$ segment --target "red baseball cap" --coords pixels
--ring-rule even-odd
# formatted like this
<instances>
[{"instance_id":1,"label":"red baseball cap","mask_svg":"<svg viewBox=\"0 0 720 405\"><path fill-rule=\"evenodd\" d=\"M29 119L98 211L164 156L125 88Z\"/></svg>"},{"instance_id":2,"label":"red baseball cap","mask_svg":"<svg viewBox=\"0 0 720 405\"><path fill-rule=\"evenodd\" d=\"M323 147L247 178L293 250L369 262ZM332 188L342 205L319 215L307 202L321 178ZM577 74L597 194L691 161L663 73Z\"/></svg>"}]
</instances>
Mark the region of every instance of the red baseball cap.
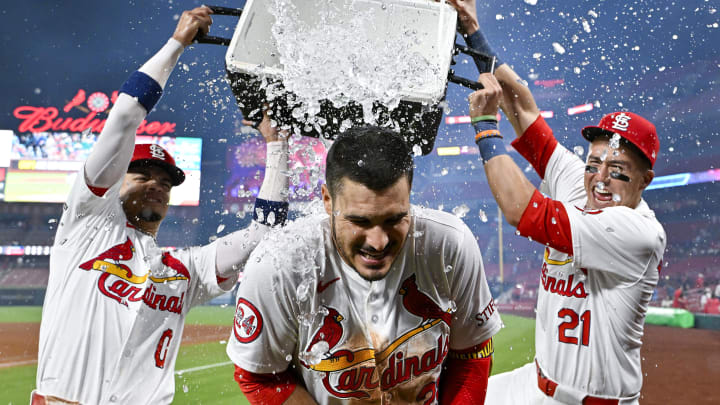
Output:
<instances>
[{"instance_id":1,"label":"red baseball cap","mask_svg":"<svg viewBox=\"0 0 720 405\"><path fill-rule=\"evenodd\" d=\"M615 112L606 115L602 118L597 126L588 126L582 129L582 133L583 137L592 142L596 136L601 135L610 136L617 134L638 148L643 155L650 161L652 167L654 166L659 150L660 146L655 126L650 122L644 118L634 113L628 112Z\"/></svg>"},{"instance_id":2,"label":"red baseball cap","mask_svg":"<svg viewBox=\"0 0 720 405\"><path fill-rule=\"evenodd\" d=\"M156 165L166 170L171 178L172 184L173 186L177 186L183 183L185 179L185 175L183 171L177 167L173 158L166 150L159 145L155 144L136 144L135 146L133 155L129 166L131 167L135 165Z\"/></svg>"}]
</instances>

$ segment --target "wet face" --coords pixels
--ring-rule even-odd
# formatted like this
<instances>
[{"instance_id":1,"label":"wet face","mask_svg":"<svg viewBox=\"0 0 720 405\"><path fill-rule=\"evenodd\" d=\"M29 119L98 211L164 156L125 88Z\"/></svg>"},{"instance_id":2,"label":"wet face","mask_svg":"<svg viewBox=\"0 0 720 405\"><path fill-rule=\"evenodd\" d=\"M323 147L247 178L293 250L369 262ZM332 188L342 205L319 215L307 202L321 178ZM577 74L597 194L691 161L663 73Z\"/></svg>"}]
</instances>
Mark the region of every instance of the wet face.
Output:
<instances>
[{"instance_id":1,"label":"wet face","mask_svg":"<svg viewBox=\"0 0 720 405\"><path fill-rule=\"evenodd\" d=\"M120 190L120 196L125 214L129 222L144 229L149 225L154 225L154 231L167 214L170 195L170 191L172 187L171 178L165 170L153 165L130 168L126 174Z\"/></svg>"},{"instance_id":2,"label":"wet face","mask_svg":"<svg viewBox=\"0 0 720 405\"><path fill-rule=\"evenodd\" d=\"M642 158L622 143L615 149L610 147L610 141L606 138L597 138L590 145L584 178L584 184L587 196L587 208L594 209L601 209L614 206L623 206L634 208L639 204L643 190L649 185L654 176L654 172L647 167Z\"/></svg>"},{"instance_id":3,"label":"wet face","mask_svg":"<svg viewBox=\"0 0 720 405\"><path fill-rule=\"evenodd\" d=\"M410 227L410 206L409 199L410 191L407 177L401 177L395 184L381 191L375 191L346 178L342 179L342 185L334 198L330 196L328 189L324 184L322 190L324 205L331 219L335 247L345 262L356 270L360 276L369 281L382 279L387 275L393 262L402 248Z\"/></svg>"}]
</instances>

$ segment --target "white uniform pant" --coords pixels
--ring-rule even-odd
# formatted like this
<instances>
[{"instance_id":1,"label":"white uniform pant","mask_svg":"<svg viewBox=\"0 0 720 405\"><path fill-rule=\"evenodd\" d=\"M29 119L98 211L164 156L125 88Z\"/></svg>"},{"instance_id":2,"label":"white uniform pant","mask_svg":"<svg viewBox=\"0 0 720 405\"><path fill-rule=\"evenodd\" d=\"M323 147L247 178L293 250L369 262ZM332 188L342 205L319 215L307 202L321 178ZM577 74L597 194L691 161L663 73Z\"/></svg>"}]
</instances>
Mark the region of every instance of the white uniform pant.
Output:
<instances>
[{"instance_id":1,"label":"white uniform pant","mask_svg":"<svg viewBox=\"0 0 720 405\"><path fill-rule=\"evenodd\" d=\"M581 405L579 404L568 404L556 400L548 396L538 388L538 380L536 364L532 362L511 371L495 375L489 378L485 405ZM628 401L619 401L623 405L639 405L639 401L635 399Z\"/></svg>"}]
</instances>

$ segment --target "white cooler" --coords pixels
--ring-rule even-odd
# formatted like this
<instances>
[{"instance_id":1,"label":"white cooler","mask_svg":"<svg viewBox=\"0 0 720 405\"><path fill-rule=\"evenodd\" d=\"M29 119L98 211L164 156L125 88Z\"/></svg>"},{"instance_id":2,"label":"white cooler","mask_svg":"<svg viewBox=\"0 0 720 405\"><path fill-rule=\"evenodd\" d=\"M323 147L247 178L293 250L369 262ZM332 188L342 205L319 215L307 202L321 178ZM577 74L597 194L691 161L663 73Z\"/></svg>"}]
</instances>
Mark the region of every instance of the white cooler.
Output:
<instances>
[{"instance_id":1,"label":"white cooler","mask_svg":"<svg viewBox=\"0 0 720 405\"><path fill-rule=\"evenodd\" d=\"M285 97L275 97L269 104L263 89L269 82L283 89L282 78L283 68L272 31L275 18L268 9L268 0L247 0L226 54L226 67L232 90L246 119L260 121L262 103L268 103L273 113L273 118L281 124L292 124L303 135L333 139L351 123L355 125L364 125L362 107L352 102L343 107L336 108L327 100L320 100L320 110L316 116L322 118L323 126L306 125L307 116L293 118L288 100L294 97L288 93ZM335 0L335 12L346 13L349 19L352 13L361 10L364 16L370 15L374 23L364 29L371 46L383 46L389 37L406 41L403 46L439 68L438 72L449 72L453 59L457 13L450 5L429 0ZM435 137L442 117L442 110L438 104L444 99L449 75L439 74L414 87L399 90L400 102L394 109L375 102L373 109L380 125L389 125L399 129L411 146L419 145L424 155L432 151ZM332 22L320 20L318 8L327 6L329 0L293 0L292 4L302 23L308 26L326 26ZM353 9L336 4L353 2ZM459 79L464 86L471 82ZM410 29L413 35L403 35Z\"/></svg>"}]
</instances>

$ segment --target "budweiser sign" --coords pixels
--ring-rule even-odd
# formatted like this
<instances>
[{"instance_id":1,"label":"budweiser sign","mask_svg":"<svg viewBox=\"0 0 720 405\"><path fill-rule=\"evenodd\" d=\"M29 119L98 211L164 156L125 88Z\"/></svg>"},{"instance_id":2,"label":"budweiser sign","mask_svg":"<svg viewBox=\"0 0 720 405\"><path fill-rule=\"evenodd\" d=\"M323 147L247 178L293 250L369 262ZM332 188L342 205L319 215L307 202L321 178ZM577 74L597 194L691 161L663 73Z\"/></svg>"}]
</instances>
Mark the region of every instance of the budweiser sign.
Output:
<instances>
[{"instance_id":1,"label":"budweiser sign","mask_svg":"<svg viewBox=\"0 0 720 405\"><path fill-rule=\"evenodd\" d=\"M89 129L93 132L97 133L101 132L106 122L106 118L99 118L98 114L105 112L117 98L118 92L114 91L110 98L104 92L95 92L87 96L84 90L80 89L72 99L63 106L62 113L68 113L75 108L87 114L83 117L70 117L61 115L61 110L55 107L20 106L14 109L13 115L21 121L18 127L18 133L54 132L58 131L81 132ZM176 123L143 120L137 131L137 135L154 135L159 136L175 132Z\"/></svg>"}]
</instances>

